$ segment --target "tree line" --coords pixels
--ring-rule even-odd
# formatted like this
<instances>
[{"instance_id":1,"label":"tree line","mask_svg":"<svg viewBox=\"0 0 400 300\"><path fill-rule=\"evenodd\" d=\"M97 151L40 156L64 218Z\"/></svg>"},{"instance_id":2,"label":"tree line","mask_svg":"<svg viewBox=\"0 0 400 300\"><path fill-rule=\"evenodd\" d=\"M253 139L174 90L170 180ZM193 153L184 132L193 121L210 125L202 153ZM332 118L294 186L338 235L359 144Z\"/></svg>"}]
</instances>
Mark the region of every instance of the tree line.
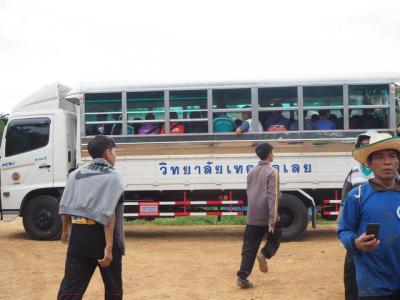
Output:
<instances>
[{"instance_id":1,"label":"tree line","mask_svg":"<svg viewBox=\"0 0 400 300\"><path fill-rule=\"evenodd\" d=\"M4 114L0 113L0 137L2 137L3 131L8 120L8 114Z\"/></svg>"}]
</instances>

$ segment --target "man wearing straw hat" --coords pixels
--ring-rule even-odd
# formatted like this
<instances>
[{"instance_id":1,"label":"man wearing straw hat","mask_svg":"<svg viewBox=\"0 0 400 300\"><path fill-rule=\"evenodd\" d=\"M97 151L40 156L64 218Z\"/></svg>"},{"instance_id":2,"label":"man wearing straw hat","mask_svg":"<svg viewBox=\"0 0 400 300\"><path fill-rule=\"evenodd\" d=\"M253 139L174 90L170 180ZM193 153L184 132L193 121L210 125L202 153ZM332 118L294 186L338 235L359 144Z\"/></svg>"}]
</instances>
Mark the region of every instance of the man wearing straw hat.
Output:
<instances>
[{"instance_id":1,"label":"man wearing straw hat","mask_svg":"<svg viewBox=\"0 0 400 300\"><path fill-rule=\"evenodd\" d=\"M354 188L365 183L370 179L374 177L373 171L367 167L363 164L358 163L357 165L353 166L346 176L342 190L341 199L340 209L339 214L337 221L338 222L347 194ZM357 300L358 296L356 278L356 272L352 252L347 249L344 264L344 280L345 296L345 300ZM371 136L377 134L378 132L374 130L370 130L366 132L359 135L355 144L355 149L368 144Z\"/></svg>"},{"instance_id":2,"label":"man wearing straw hat","mask_svg":"<svg viewBox=\"0 0 400 300\"><path fill-rule=\"evenodd\" d=\"M400 299L400 183L395 180L399 166L400 144L400 138L386 133L379 133L371 136L369 144L353 150L353 157L359 162L370 168L374 173L374 178L362 185L353 189L347 196L339 222L338 235L341 241L347 249L353 253L356 269L356 276L359 299ZM366 234L366 230L369 223L379 223L379 236L377 239L374 234Z\"/></svg>"}]
</instances>

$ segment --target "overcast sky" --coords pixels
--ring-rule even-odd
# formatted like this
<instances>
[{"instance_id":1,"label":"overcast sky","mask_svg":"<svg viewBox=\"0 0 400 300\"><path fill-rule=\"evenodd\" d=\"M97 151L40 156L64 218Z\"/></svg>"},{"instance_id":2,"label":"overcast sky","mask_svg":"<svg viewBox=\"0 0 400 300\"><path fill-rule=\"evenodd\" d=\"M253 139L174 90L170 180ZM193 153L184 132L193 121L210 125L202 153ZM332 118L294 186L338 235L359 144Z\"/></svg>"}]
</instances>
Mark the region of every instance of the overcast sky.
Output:
<instances>
[{"instance_id":1,"label":"overcast sky","mask_svg":"<svg viewBox=\"0 0 400 300\"><path fill-rule=\"evenodd\" d=\"M281 78L295 76L358 73L400 72L400 0L359 1L343 0L292 1L284 0L275 1L259 0L228 1L214 0L146 0L140 1L42 0L0 0L0 112L10 112L15 103L43 86L57 81L72 87L87 81L177 81Z\"/></svg>"}]
</instances>

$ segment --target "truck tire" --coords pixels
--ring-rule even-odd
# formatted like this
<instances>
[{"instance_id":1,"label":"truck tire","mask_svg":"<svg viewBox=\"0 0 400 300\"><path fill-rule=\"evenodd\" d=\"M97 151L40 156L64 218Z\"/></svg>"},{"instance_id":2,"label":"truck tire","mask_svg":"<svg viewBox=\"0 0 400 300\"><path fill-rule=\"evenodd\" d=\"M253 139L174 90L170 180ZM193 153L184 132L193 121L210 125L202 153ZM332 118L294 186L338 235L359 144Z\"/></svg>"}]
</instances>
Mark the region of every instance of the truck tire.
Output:
<instances>
[{"instance_id":1,"label":"truck tire","mask_svg":"<svg viewBox=\"0 0 400 300\"><path fill-rule=\"evenodd\" d=\"M282 241L292 241L300 239L304 234L306 230L308 223L308 218L307 209L303 202L295 196L288 194L283 194L281 198L280 197L279 208L280 221L282 228Z\"/></svg>"},{"instance_id":2,"label":"truck tire","mask_svg":"<svg viewBox=\"0 0 400 300\"><path fill-rule=\"evenodd\" d=\"M24 210L23 215L23 224L26 231L31 238L38 240L52 240L59 239L61 234L62 225L61 218L58 214L59 206L57 199L55 197L46 195L42 195L34 198L29 202Z\"/></svg>"}]
</instances>

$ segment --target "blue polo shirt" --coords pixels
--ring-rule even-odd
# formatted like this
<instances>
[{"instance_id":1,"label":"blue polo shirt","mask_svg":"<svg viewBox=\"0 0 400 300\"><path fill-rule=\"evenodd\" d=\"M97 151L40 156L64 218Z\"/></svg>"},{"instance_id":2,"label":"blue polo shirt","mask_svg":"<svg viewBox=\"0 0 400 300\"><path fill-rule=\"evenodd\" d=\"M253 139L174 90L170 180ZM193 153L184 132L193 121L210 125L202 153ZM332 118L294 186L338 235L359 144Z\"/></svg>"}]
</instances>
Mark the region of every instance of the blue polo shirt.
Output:
<instances>
[{"instance_id":1,"label":"blue polo shirt","mask_svg":"<svg viewBox=\"0 0 400 300\"><path fill-rule=\"evenodd\" d=\"M326 119L318 119L313 125L313 129L316 130L332 130L336 129L336 125L332 120Z\"/></svg>"},{"instance_id":2,"label":"blue polo shirt","mask_svg":"<svg viewBox=\"0 0 400 300\"><path fill-rule=\"evenodd\" d=\"M395 190L388 190L378 186L372 180L360 186L361 194L358 186L353 189L346 198L339 224L337 233L341 241L345 247L354 253L354 257L356 268L356 273L358 292L360 297L376 296L384 296L394 294L400 290L400 186L398 183ZM354 242L355 238L365 232L368 223L380 223L380 228L379 237L380 243L378 247L369 252L360 251L355 248Z\"/></svg>"}]
</instances>

